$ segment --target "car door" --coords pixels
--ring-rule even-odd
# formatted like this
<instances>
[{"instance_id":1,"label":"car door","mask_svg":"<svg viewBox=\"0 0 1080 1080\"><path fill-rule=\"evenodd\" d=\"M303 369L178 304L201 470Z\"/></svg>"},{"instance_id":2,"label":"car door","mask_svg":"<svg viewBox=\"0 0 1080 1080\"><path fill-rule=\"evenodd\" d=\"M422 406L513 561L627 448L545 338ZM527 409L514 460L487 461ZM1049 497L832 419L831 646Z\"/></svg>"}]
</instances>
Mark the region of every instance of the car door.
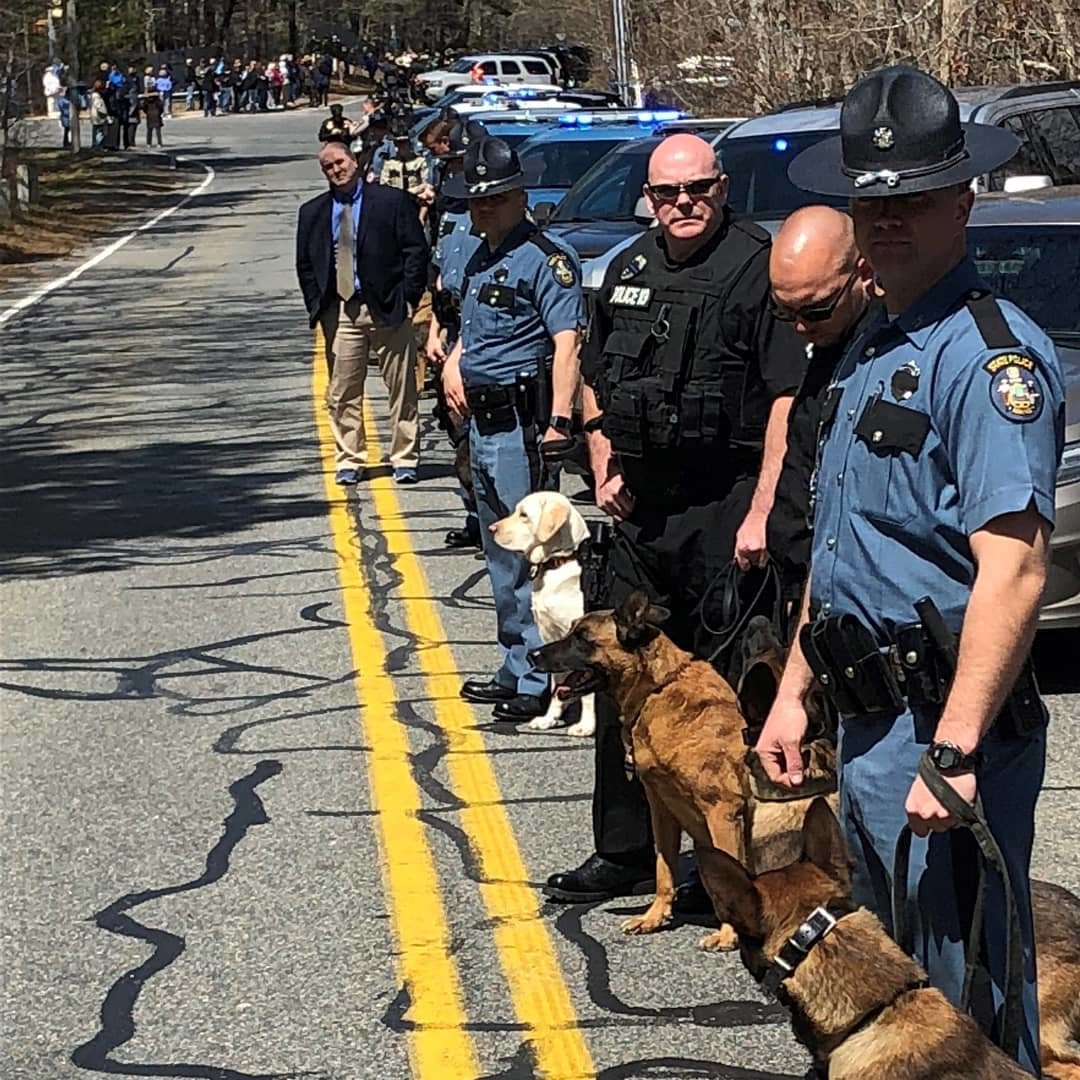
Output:
<instances>
[{"instance_id":1,"label":"car door","mask_svg":"<svg viewBox=\"0 0 1080 1080\"><path fill-rule=\"evenodd\" d=\"M1010 160L989 174L988 189L992 191L1004 191L1005 179L1017 176L1029 176L1050 175L1050 163L1044 158L1027 125L1023 113L1005 118L999 126L1013 134L1020 140L1019 148Z\"/></svg>"},{"instance_id":2,"label":"car door","mask_svg":"<svg viewBox=\"0 0 1080 1080\"><path fill-rule=\"evenodd\" d=\"M1080 183L1080 106L1062 106L1025 113L1025 119L1033 144L1037 146L1046 163L1055 186Z\"/></svg>"},{"instance_id":3,"label":"car door","mask_svg":"<svg viewBox=\"0 0 1080 1080\"><path fill-rule=\"evenodd\" d=\"M519 84L523 82L523 75L520 63L516 60L506 59L501 59L499 62L499 74L501 81L507 84Z\"/></svg>"},{"instance_id":4,"label":"car door","mask_svg":"<svg viewBox=\"0 0 1080 1080\"><path fill-rule=\"evenodd\" d=\"M526 80L530 83L539 85L555 81L547 65L543 60L537 59L523 59L524 66L526 74Z\"/></svg>"}]
</instances>

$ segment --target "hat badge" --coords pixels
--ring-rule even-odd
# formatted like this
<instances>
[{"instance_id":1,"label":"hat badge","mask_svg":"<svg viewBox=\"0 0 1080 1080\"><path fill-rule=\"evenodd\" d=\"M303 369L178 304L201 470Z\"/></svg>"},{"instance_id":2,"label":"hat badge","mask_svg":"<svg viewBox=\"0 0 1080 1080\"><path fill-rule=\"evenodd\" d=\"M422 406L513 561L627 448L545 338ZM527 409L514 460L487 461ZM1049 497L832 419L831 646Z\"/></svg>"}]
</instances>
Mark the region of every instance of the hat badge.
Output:
<instances>
[{"instance_id":1,"label":"hat badge","mask_svg":"<svg viewBox=\"0 0 1080 1080\"><path fill-rule=\"evenodd\" d=\"M476 174L480 176L486 175L487 171L487 166L481 162L476 164L475 169Z\"/></svg>"},{"instance_id":2,"label":"hat badge","mask_svg":"<svg viewBox=\"0 0 1080 1080\"><path fill-rule=\"evenodd\" d=\"M895 144L895 136L892 128L885 126L880 126L874 130L872 138L873 145L880 150L887 150L892 148Z\"/></svg>"}]
</instances>

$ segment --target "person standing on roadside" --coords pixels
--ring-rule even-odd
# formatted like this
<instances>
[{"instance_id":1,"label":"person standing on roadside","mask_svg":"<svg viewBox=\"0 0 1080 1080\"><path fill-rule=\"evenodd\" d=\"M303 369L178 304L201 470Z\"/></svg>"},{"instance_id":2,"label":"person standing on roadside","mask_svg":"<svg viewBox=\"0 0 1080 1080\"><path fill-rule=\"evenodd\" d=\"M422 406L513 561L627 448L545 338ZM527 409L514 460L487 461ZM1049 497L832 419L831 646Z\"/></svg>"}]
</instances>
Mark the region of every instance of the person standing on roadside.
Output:
<instances>
[{"instance_id":1,"label":"person standing on roadside","mask_svg":"<svg viewBox=\"0 0 1080 1080\"><path fill-rule=\"evenodd\" d=\"M318 159L330 190L300 207L297 232L296 268L311 326L321 325L329 370L327 405L336 447L336 481L343 486L355 485L368 462L363 413L364 386L370 352L375 351L389 396L391 466L396 483L408 485L417 481L419 442L415 342L411 318L426 288L428 250L414 205L403 191L364 183L355 155L346 143L333 141L323 145Z\"/></svg>"},{"instance_id":2,"label":"person standing on roadside","mask_svg":"<svg viewBox=\"0 0 1080 1080\"><path fill-rule=\"evenodd\" d=\"M470 461L485 557L495 602L501 663L490 679L467 679L460 691L465 700L494 706L494 719L515 722L541 715L548 706L548 676L536 670L527 655L542 644L531 610L532 586L528 561L496 544L490 526L510 513L521 498L550 484L542 459L542 444L569 436L571 411L579 381L578 342L585 320L580 269L576 255L539 232L527 216L526 182L516 153L499 138L483 138L471 143L464 154L462 171L448 180L443 190L448 197L467 199L478 239L462 266L461 334L442 368L447 405L459 418L469 416Z\"/></svg>"},{"instance_id":3,"label":"person standing on roadside","mask_svg":"<svg viewBox=\"0 0 1080 1080\"><path fill-rule=\"evenodd\" d=\"M1061 367L1051 341L1021 310L992 296L966 250L966 228L974 199L970 181L1010 160L1019 144L1012 134L991 125L961 124L958 102L946 87L926 73L904 65L873 71L851 90L842 105L839 136L800 153L788 167L793 184L813 192L850 198L857 244L881 280L885 309L849 345L829 387L812 496L813 532L810 578L800 622L805 632L792 649L773 707L755 748L772 781L797 789L804 780L800 743L807 726L805 696L816 683L840 713L840 816L854 864L854 901L871 909L891 931L896 840L906 826L913 831L907 886L913 950L935 987L960 1006L966 983L965 944L976 878L971 840L931 788L949 787L959 801L977 803L1005 861L1021 924L1024 981L1018 1055L1021 1066L1040 1076L1040 1041L1029 875L1035 809L1045 766L1047 717L1028 659L1046 579L1056 477L1064 440L1064 391ZM1004 889L992 871L982 896L982 955L971 958L989 977L973 979L972 1013L985 1031L1001 1036L1009 933ZM913 606L926 596L939 610L937 632Z\"/></svg>"},{"instance_id":4,"label":"person standing on roadside","mask_svg":"<svg viewBox=\"0 0 1080 1080\"><path fill-rule=\"evenodd\" d=\"M789 414L785 455L767 524L767 550L780 572L787 624L783 629L790 634L797 616L810 561L809 486L814 465L823 401L843 351L869 318L879 310L871 267L858 251L850 216L830 207L818 205L801 208L788 217L773 240L769 265L773 317L790 325L805 343L808 366Z\"/></svg>"},{"instance_id":5,"label":"person standing on roadside","mask_svg":"<svg viewBox=\"0 0 1080 1080\"><path fill-rule=\"evenodd\" d=\"M159 147L163 145L162 137L164 114L164 108L161 96L156 89L143 95L142 110L146 126L146 146L149 147L153 145L155 138Z\"/></svg>"},{"instance_id":6,"label":"person standing on roadside","mask_svg":"<svg viewBox=\"0 0 1080 1080\"><path fill-rule=\"evenodd\" d=\"M130 149L135 147L137 130L140 120L141 109L140 80L136 70L133 66L129 68L125 95L127 107L126 119L123 134L123 144L125 149Z\"/></svg>"},{"instance_id":7,"label":"person standing on roadside","mask_svg":"<svg viewBox=\"0 0 1080 1080\"><path fill-rule=\"evenodd\" d=\"M217 85L216 58L211 57L202 78L203 105L203 113L204 117L216 116L217 110Z\"/></svg>"},{"instance_id":8,"label":"person standing on roadside","mask_svg":"<svg viewBox=\"0 0 1080 1080\"><path fill-rule=\"evenodd\" d=\"M784 454L789 410L806 366L805 351L795 333L772 317L769 302L769 233L727 207L728 180L711 145L695 135L680 133L666 137L652 153L643 193L659 223L613 259L597 296L582 358L583 412L598 506L614 520L603 607L617 607L637 588L673 613L664 630L681 648L707 658L716 646L702 616L714 582L734 564L759 567L766 559L766 527ZM648 805L639 778L626 772L622 724L610 695L597 694L593 806L593 851L578 867L549 876L544 890L549 899L576 904L652 889L656 863ZM682 886L676 901L681 911L698 911L706 900L699 882Z\"/></svg>"}]
</instances>

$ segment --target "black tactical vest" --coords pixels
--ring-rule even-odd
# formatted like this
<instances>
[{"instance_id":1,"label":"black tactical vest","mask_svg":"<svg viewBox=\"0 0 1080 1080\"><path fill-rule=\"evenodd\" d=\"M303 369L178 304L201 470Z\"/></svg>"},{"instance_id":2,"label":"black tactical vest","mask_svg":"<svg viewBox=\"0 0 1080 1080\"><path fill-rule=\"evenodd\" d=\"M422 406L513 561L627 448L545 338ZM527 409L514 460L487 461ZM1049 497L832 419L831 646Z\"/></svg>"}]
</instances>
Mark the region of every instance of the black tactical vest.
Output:
<instances>
[{"instance_id":1,"label":"black tactical vest","mask_svg":"<svg viewBox=\"0 0 1080 1080\"><path fill-rule=\"evenodd\" d=\"M760 452L770 403L761 383L757 347L763 303L761 259L766 259L770 236L752 222L730 219L702 257L685 264L668 263L656 230L652 230L620 255L597 300L602 312L593 329L604 337L589 343L597 359L597 389L603 414L603 431L619 455L643 458L670 451L686 452L731 447ZM746 273L758 259L754 272Z\"/></svg>"}]
</instances>

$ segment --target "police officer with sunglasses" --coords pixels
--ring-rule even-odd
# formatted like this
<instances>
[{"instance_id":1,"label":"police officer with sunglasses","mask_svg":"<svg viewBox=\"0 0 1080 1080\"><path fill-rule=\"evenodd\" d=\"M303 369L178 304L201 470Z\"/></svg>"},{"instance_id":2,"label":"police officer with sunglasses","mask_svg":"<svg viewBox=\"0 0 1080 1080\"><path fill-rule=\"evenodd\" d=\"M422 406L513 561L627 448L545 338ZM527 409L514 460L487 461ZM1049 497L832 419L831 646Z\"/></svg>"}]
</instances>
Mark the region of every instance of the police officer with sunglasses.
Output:
<instances>
[{"instance_id":1,"label":"police officer with sunglasses","mask_svg":"<svg viewBox=\"0 0 1080 1080\"><path fill-rule=\"evenodd\" d=\"M735 216L726 205L728 183L709 144L692 134L675 134L665 139L651 156L644 194L659 223L613 260L600 290L582 354L583 410L598 505L616 521L605 583L606 606L616 606L637 587L673 613L664 630L681 646L708 657L717 643L702 627L702 604L710 584L737 562L744 568L765 563L766 525L783 456L788 411L805 366L804 349L790 327L777 322L769 308L769 236L764 230ZM601 694L597 703L593 854L577 869L549 877L545 894L563 902L587 902L648 888L655 869L648 808L639 781L624 770L625 755L617 709Z\"/></svg>"}]
</instances>

